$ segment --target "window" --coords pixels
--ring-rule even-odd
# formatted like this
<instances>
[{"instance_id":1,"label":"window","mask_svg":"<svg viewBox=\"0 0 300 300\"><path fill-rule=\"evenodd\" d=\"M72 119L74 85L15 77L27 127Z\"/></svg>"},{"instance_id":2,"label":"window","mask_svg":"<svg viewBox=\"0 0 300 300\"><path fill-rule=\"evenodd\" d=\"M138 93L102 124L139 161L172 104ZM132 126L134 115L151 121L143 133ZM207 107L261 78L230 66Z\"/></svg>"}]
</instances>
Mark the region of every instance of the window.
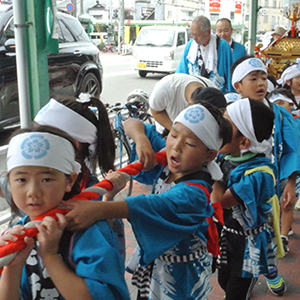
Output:
<instances>
[{"instance_id":1,"label":"window","mask_svg":"<svg viewBox=\"0 0 300 300\"><path fill-rule=\"evenodd\" d=\"M184 45L186 43L185 38L185 34L184 32L180 32L178 33L177 46Z\"/></svg>"},{"instance_id":2,"label":"window","mask_svg":"<svg viewBox=\"0 0 300 300\"><path fill-rule=\"evenodd\" d=\"M273 8L276 8L276 2L278 1L273 1Z\"/></svg>"},{"instance_id":3,"label":"window","mask_svg":"<svg viewBox=\"0 0 300 300\"><path fill-rule=\"evenodd\" d=\"M75 40L73 36L66 26L65 25L65 24L60 21L58 23L58 28L59 42L75 42Z\"/></svg>"},{"instance_id":4,"label":"window","mask_svg":"<svg viewBox=\"0 0 300 300\"><path fill-rule=\"evenodd\" d=\"M269 7L269 1L267 0L265 0L265 7Z\"/></svg>"},{"instance_id":5,"label":"window","mask_svg":"<svg viewBox=\"0 0 300 300\"><path fill-rule=\"evenodd\" d=\"M272 25L275 25L276 21L276 17L274 16L272 16Z\"/></svg>"},{"instance_id":6,"label":"window","mask_svg":"<svg viewBox=\"0 0 300 300\"><path fill-rule=\"evenodd\" d=\"M230 19L232 23L234 23L235 13L236 12L230 12Z\"/></svg>"},{"instance_id":7,"label":"window","mask_svg":"<svg viewBox=\"0 0 300 300\"><path fill-rule=\"evenodd\" d=\"M167 18L172 18L172 11L168 11L167 14Z\"/></svg>"},{"instance_id":8,"label":"window","mask_svg":"<svg viewBox=\"0 0 300 300\"><path fill-rule=\"evenodd\" d=\"M210 19L211 23L216 23L216 22L219 18L219 14L213 13L210 14Z\"/></svg>"},{"instance_id":9,"label":"window","mask_svg":"<svg viewBox=\"0 0 300 300\"><path fill-rule=\"evenodd\" d=\"M264 23L268 23L268 15L264 15L263 21Z\"/></svg>"},{"instance_id":10,"label":"window","mask_svg":"<svg viewBox=\"0 0 300 300\"><path fill-rule=\"evenodd\" d=\"M6 39L8 39L13 38L14 40L14 20L12 17L6 29L5 30L5 35Z\"/></svg>"}]
</instances>

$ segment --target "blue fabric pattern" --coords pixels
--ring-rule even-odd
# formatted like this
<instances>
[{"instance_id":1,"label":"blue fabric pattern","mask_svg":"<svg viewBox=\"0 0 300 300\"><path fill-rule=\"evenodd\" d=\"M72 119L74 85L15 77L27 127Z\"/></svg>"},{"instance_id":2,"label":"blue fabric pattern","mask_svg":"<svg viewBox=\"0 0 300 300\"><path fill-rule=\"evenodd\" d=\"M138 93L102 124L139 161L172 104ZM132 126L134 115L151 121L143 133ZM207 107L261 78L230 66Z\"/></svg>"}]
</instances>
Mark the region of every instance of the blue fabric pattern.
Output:
<instances>
[{"instance_id":1,"label":"blue fabric pattern","mask_svg":"<svg viewBox=\"0 0 300 300\"><path fill-rule=\"evenodd\" d=\"M49 142L43 135L39 134L33 134L30 138L26 138L22 143L21 146L22 152L21 150L21 155L27 159L38 159L42 158L47 155L47 150L51 149L50 148L50 144Z\"/></svg>"}]
</instances>

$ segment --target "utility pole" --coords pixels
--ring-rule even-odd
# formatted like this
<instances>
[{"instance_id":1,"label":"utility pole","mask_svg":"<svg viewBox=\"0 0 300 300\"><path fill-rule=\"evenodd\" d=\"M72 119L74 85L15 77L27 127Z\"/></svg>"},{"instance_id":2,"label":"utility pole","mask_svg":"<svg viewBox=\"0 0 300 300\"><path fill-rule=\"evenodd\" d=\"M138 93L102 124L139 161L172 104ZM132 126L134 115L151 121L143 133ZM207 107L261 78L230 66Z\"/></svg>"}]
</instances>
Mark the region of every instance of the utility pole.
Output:
<instances>
[{"instance_id":1,"label":"utility pole","mask_svg":"<svg viewBox=\"0 0 300 300\"><path fill-rule=\"evenodd\" d=\"M249 26L250 24L249 40L250 54L253 54L254 52L253 46L254 46L256 42L257 26L257 22L258 4L258 0L252 0L254 1L250 1L250 19Z\"/></svg>"},{"instance_id":2,"label":"utility pole","mask_svg":"<svg viewBox=\"0 0 300 300\"><path fill-rule=\"evenodd\" d=\"M119 17L118 22L119 20L118 29L118 52L120 55L121 51L121 43L123 43L124 39L124 0L119 0L119 6L118 13Z\"/></svg>"},{"instance_id":3,"label":"utility pole","mask_svg":"<svg viewBox=\"0 0 300 300\"><path fill-rule=\"evenodd\" d=\"M80 0L80 14L84 14L83 1L84 0Z\"/></svg>"}]
</instances>

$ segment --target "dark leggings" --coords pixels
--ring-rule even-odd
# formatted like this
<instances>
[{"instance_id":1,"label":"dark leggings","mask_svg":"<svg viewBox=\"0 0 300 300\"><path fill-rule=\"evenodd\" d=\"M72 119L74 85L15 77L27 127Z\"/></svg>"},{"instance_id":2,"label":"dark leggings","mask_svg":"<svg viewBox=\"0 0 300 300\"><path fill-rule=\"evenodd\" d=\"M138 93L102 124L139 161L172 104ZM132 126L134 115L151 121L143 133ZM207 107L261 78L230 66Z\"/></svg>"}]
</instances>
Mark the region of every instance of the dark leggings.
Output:
<instances>
[{"instance_id":1,"label":"dark leggings","mask_svg":"<svg viewBox=\"0 0 300 300\"><path fill-rule=\"evenodd\" d=\"M246 278L238 277L234 276L230 270L230 265L224 266L222 264L222 268L218 270L218 281L221 287L225 292L226 296L225 300L246 300L250 299L251 294L257 280L256 278Z\"/></svg>"}]
</instances>

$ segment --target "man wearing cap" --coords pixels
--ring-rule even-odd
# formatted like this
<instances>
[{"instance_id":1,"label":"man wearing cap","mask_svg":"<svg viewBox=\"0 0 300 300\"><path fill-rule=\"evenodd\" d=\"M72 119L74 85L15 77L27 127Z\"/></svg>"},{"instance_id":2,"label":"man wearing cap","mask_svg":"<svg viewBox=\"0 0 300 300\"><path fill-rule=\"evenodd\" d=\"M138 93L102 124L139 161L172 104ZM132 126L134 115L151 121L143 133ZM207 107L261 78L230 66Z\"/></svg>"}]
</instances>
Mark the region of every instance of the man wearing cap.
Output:
<instances>
[{"instance_id":1,"label":"man wearing cap","mask_svg":"<svg viewBox=\"0 0 300 300\"><path fill-rule=\"evenodd\" d=\"M220 90L224 93L234 90L230 81L230 67L232 63L232 52L230 47L227 42L221 39L211 32L211 24L209 19L204 16L198 16L192 21L191 28L191 32L193 39L187 43L184 52L175 72L178 73L182 73L194 75L200 75L210 79L216 86Z\"/></svg>"},{"instance_id":2,"label":"man wearing cap","mask_svg":"<svg viewBox=\"0 0 300 300\"><path fill-rule=\"evenodd\" d=\"M272 34L272 37L269 45L271 44L278 39L287 32L286 31L283 27L278 26Z\"/></svg>"},{"instance_id":3,"label":"man wearing cap","mask_svg":"<svg viewBox=\"0 0 300 300\"><path fill-rule=\"evenodd\" d=\"M224 18L220 18L216 23L216 34L222 39L223 39L228 42L232 50L233 62L240 57L247 54L244 45L241 44L237 42L232 39L232 34L233 30L230 19Z\"/></svg>"}]
</instances>

